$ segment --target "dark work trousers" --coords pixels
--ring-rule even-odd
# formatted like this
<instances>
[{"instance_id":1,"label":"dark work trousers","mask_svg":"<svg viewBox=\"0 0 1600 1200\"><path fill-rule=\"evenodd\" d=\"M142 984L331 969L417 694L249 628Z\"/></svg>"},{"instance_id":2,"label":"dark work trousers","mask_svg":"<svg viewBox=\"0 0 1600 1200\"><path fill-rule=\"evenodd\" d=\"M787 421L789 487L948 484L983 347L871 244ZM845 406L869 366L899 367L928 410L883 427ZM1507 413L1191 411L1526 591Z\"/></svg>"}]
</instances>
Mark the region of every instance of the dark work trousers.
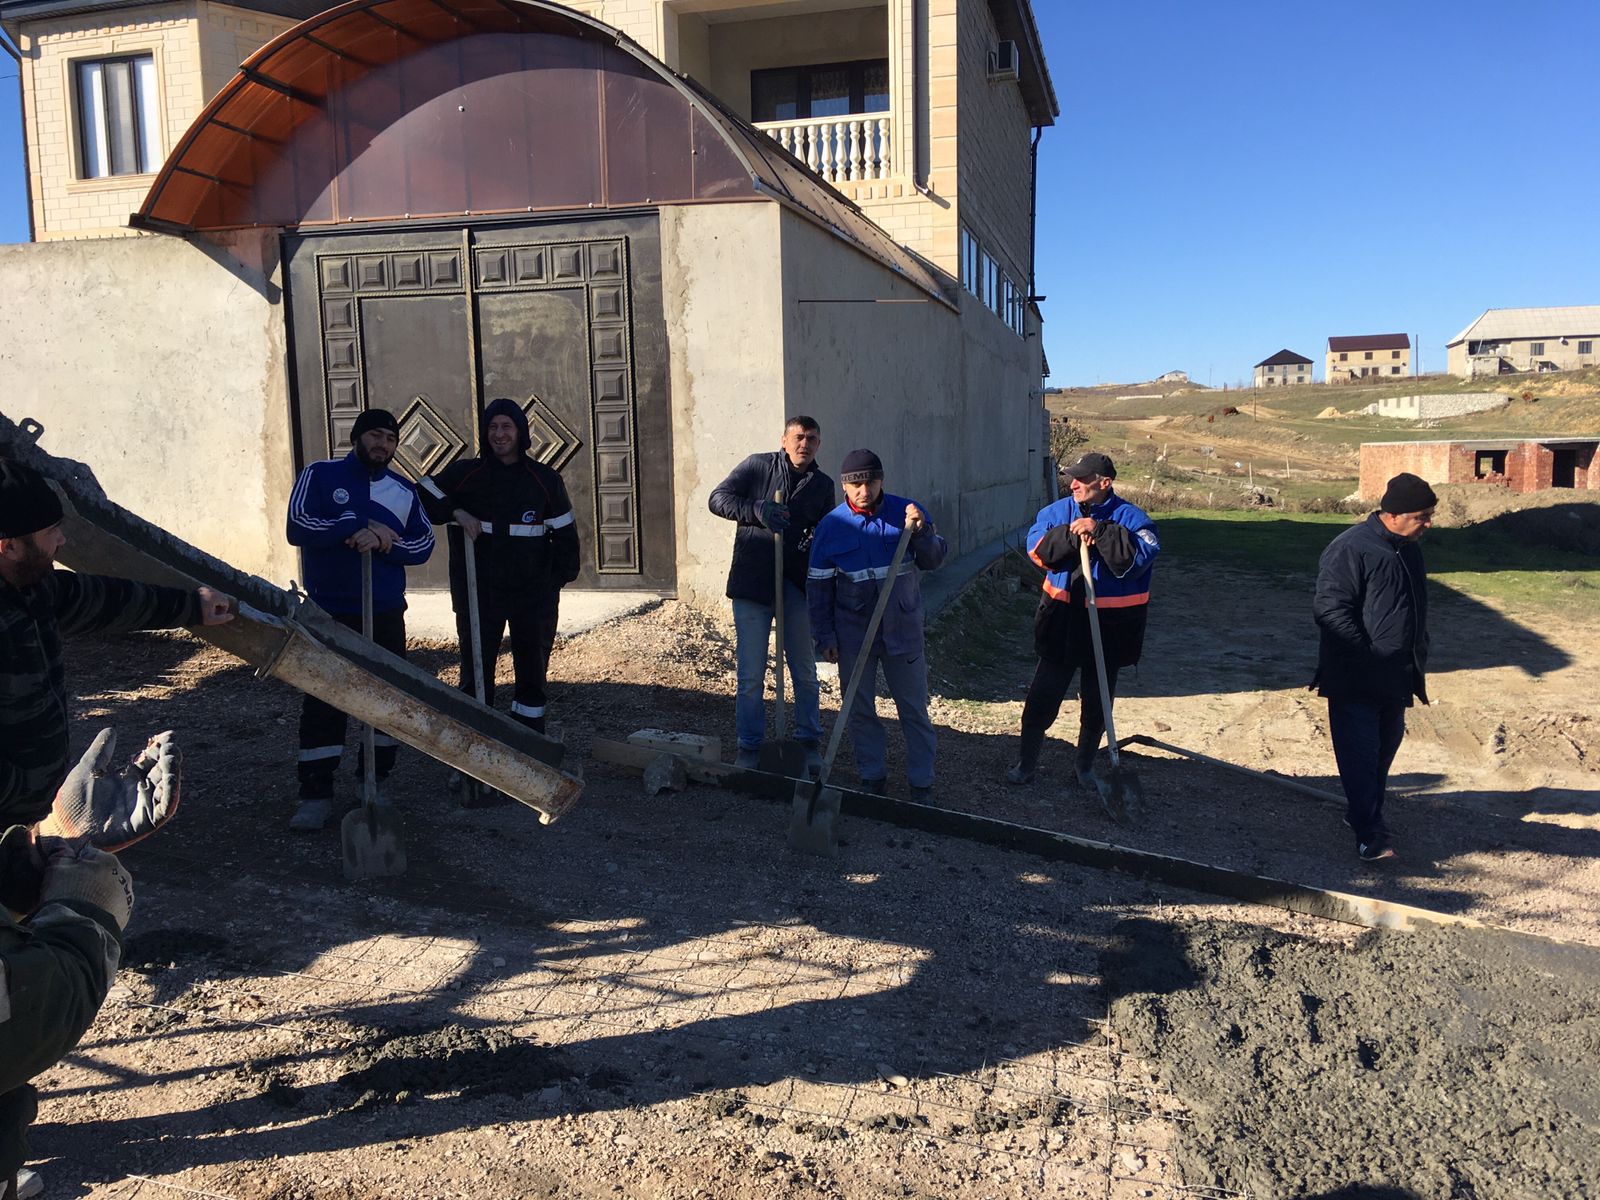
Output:
<instances>
[{"instance_id":1,"label":"dark work trousers","mask_svg":"<svg viewBox=\"0 0 1600 1200\"><path fill-rule=\"evenodd\" d=\"M1020 763L1029 772L1036 767L1047 731L1055 721L1076 673L1080 673L1080 666L1040 657L1026 696L1022 718ZM1079 726L1076 766L1086 769L1092 762L1105 732L1104 714L1094 663L1092 659L1081 664ZM1108 688L1114 700L1119 668L1107 666Z\"/></svg>"},{"instance_id":2,"label":"dark work trousers","mask_svg":"<svg viewBox=\"0 0 1600 1200\"><path fill-rule=\"evenodd\" d=\"M334 779L343 751L348 722L347 714L309 694L304 697L299 726L298 775L301 799L332 799L334 794ZM406 654L404 609L374 614L374 643L403 659ZM397 740L381 732L375 732L375 762L377 778L385 778L394 767L398 749ZM339 623L360 633L361 614L330 614ZM358 750L357 773L364 768Z\"/></svg>"},{"instance_id":3,"label":"dark work trousers","mask_svg":"<svg viewBox=\"0 0 1600 1200\"><path fill-rule=\"evenodd\" d=\"M509 628L515 680L511 716L539 733L545 732L547 671L559 623L559 592L531 598L488 588L479 588L480 631L486 704L493 705L495 690L495 665L508 624ZM474 666L471 662L470 613L464 602L455 615L461 654L461 689L472 695L475 687Z\"/></svg>"},{"instance_id":4,"label":"dark work trousers","mask_svg":"<svg viewBox=\"0 0 1600 1200\"><path fill-rule=\"evenodd\" d=\"M28 1156L27 1131L37 1115L37 1094L32 1084L23 1084L0 1095L0 1197L13 1195L8 1189L19 1169L26 1163Z\"/></svg>"},{"instance_id":5,"label":"dark work trousers","mask_svg":"<svg viewBox=\"0 0 1600 1200\"><path fill-rule=\"evenodd\" d=\"M1389 771L1405 734L1405 705L1334 700L1330 697L1328 704L1330 734L1341 781L1347 800L1347 819L1360 845L1388 832L1382 814Z\"/></svg>"}]
</instances>

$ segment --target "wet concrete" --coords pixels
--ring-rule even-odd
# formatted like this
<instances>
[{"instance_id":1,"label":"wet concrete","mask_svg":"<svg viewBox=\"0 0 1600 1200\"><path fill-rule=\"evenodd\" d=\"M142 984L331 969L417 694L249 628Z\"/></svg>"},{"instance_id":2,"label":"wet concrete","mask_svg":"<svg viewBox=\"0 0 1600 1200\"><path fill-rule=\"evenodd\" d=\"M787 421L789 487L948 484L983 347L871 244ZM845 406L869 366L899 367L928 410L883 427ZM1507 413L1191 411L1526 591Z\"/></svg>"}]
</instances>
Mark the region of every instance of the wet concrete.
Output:
<instances>
[{"instance_id":1,"label":"wet concrete","mask_svg":"<svg viewBox=\"0 0 1600 1200\"><path fill-rule=\"evenodd\" d=\"M1128 1049L1149 1061L1191 1109L1194 1119L1180 1143L1179 1163L1188 1184L1227 1187L1271 1197L1369 1196L1562 1200L1592 1196L1600 1183L1600 951L1483 931L1371 932L1348 948L1255 929L1203 924L1183 927L1143 920L1124 923L1102 961L1115 1029Z\"/></svg>"}]
</instances>

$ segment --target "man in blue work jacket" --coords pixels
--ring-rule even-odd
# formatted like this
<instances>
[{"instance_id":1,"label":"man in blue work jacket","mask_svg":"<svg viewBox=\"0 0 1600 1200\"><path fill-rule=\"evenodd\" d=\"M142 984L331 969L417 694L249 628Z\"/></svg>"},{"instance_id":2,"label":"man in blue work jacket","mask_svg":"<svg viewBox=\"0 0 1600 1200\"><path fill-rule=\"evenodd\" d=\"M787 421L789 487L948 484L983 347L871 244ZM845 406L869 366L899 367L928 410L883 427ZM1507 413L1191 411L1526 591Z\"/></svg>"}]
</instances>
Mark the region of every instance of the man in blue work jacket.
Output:
<instances>
[{"instance_id":1,"label":"man in blue work jacket","mask_svg":"<svg viewBox=\"0 0 1600 1200\"><path fill-rule=\"evenodd\" d=\"M1141 656L1154 562L1160 550L1155 524L1143 510L1114 493L1115 465L1107 455L1090 452L1065 469L1072 493L1041 509L1027 538L1030 557L1047 573L1035 619L1036 669L1023 707L1019 761L1006 775L1013 784L1032 783L1046 733L1055 720L1075 674L1080 674L1079 736L1075 759L1076 775L1086 787L1105 727L1080 562L1080 541L1087 542L1105 653L1108 688L1114 700L1119 669L1136 664Z\"/></svg>"},{"instance_id":2,"label":"man in blue work jacket","mask_svg":"<svg viewBox=\"0 0 1600 1200\"><path fill-rule=\"evenodd\" d=\"M302 550L304 586L308 596L343 626L359 631L362 623L363 556L372 556L373 642L401 658L405 657L405 567L425 563L433 549L435 536L413 484L390 469L397 443L398 426L392 413L370 408L357 417L351 433L352 449L344 458L313 462L301 473L291 493L287 519L287 540ZM301 802L289 825L292 830L313 831L324 827L333 814L334 777L343 751L347 715L309 693L304 697L299 728L298 778ZM376 733L375 770L381 781L395 765L398 744L391 736Z\"/></svg>"},{"instance_id":3,"label":"man in blue work jacket","mask_svg":"<svg viewBox=\"0 0 1600 1200\"><path fill-rule=\"evenodd\" d=\"M817 523L812 546L806 598L819 659L841 664L841 680L849 680L882 586L894 589L865 665L863 680L846 719L863 791L883 794L886 788L885 732L876 711L876 681L880 666L900 717L907 744L907 774L913 801L928 802L932 796L937 735L928 714L928 691L920 572L940 567L948 554L948 545L913 501L883 491L883 464L873 451L858 448L846 456L840 478L846 499ZM898 578L887 580L889 569L903 527L912 533Z\"/></svg>"}]
</instances>

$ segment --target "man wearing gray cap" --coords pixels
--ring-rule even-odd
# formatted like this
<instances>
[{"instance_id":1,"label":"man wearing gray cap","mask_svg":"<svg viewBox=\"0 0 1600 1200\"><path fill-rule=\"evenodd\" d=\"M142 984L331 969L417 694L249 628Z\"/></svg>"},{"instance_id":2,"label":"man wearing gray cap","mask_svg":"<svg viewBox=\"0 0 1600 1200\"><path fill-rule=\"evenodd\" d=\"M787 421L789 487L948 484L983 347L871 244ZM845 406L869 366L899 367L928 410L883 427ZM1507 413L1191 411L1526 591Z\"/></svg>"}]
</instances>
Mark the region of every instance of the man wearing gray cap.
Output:
<instances>
[{"instance_id":1,"label":"man wearing gray cap","mask_svg":"<svg viewBox=\"0 0 1600 1200\"><path fill-rule=\"evenodd\" d=\"M1405 734L1405 713L1414 696L1428 704L1425 675L1428 653L1426 573L1418 542L1431 526L1438 499L1432 488L1415 474L1401 473L1390 480L1377 511L1333 539L1321 556L1312 611L1320 633L1318 669L1312 685L1328 701L1329 729L1347 805L1346 824L1355 834L1358 855L1367 862L1394 857L1393 841L1382 816L1388 773Z\"/></svg>"}]
</instances>

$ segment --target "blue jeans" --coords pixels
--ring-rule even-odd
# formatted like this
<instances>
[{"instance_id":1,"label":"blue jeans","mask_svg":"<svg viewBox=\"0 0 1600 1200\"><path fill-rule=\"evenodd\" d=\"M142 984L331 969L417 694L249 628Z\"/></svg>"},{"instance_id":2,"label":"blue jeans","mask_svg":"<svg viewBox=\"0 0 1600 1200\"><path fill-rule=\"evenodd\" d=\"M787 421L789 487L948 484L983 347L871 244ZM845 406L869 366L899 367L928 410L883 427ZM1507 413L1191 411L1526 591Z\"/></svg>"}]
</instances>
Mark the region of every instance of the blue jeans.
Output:
<instances>
[{"instance_id":1,"label":"blue jeans","mask_svg":"<svg viewBox=\"0 0 1600 1200\"><path fill-rule=\"evenodd\" d=\"M1387 832L1382 813L1389 771L1405 734L1405 705L1335 700L1328 700L1329 728L1341 781L1347 800L1347 818L1360 844Z\"/></svg>"},{"instance_id":2,"label":"blue jeans","mask_svg":"<svg viewBox=\"0 0 1600 1200\"><path fill-rule=\"evenodd\" d=\"M876 710L877 677L880 666L890 695L896 706L906 743L908 783L914 787L932 787L937 735L928 714L927 664L925 654L898 656L883 654L881 640L867 661L865 672L848 716L848 729L859 775L864 782L886 779L885 730ZM841 647L840 663L842 684L847 686L859 647L848 653Z\"/></svg>"},{"instance_id":3,"label":"blue jeans","mask_svg":"<svg viewBox=\"0 0 1600 1200\"><path fill-rule=\"evenodd\" d=\"M736 726L739 748L758 749L766 734L764 690L768 666L768 647L774 619L774 607L745 599L733 599L737 667ZM820 740L820 707L815 657L805 593L786 581L784 591L784 641L791 688L785 690L789 705L789 735L799 741L815 742Z\"/></svg>"}]
</instances>

